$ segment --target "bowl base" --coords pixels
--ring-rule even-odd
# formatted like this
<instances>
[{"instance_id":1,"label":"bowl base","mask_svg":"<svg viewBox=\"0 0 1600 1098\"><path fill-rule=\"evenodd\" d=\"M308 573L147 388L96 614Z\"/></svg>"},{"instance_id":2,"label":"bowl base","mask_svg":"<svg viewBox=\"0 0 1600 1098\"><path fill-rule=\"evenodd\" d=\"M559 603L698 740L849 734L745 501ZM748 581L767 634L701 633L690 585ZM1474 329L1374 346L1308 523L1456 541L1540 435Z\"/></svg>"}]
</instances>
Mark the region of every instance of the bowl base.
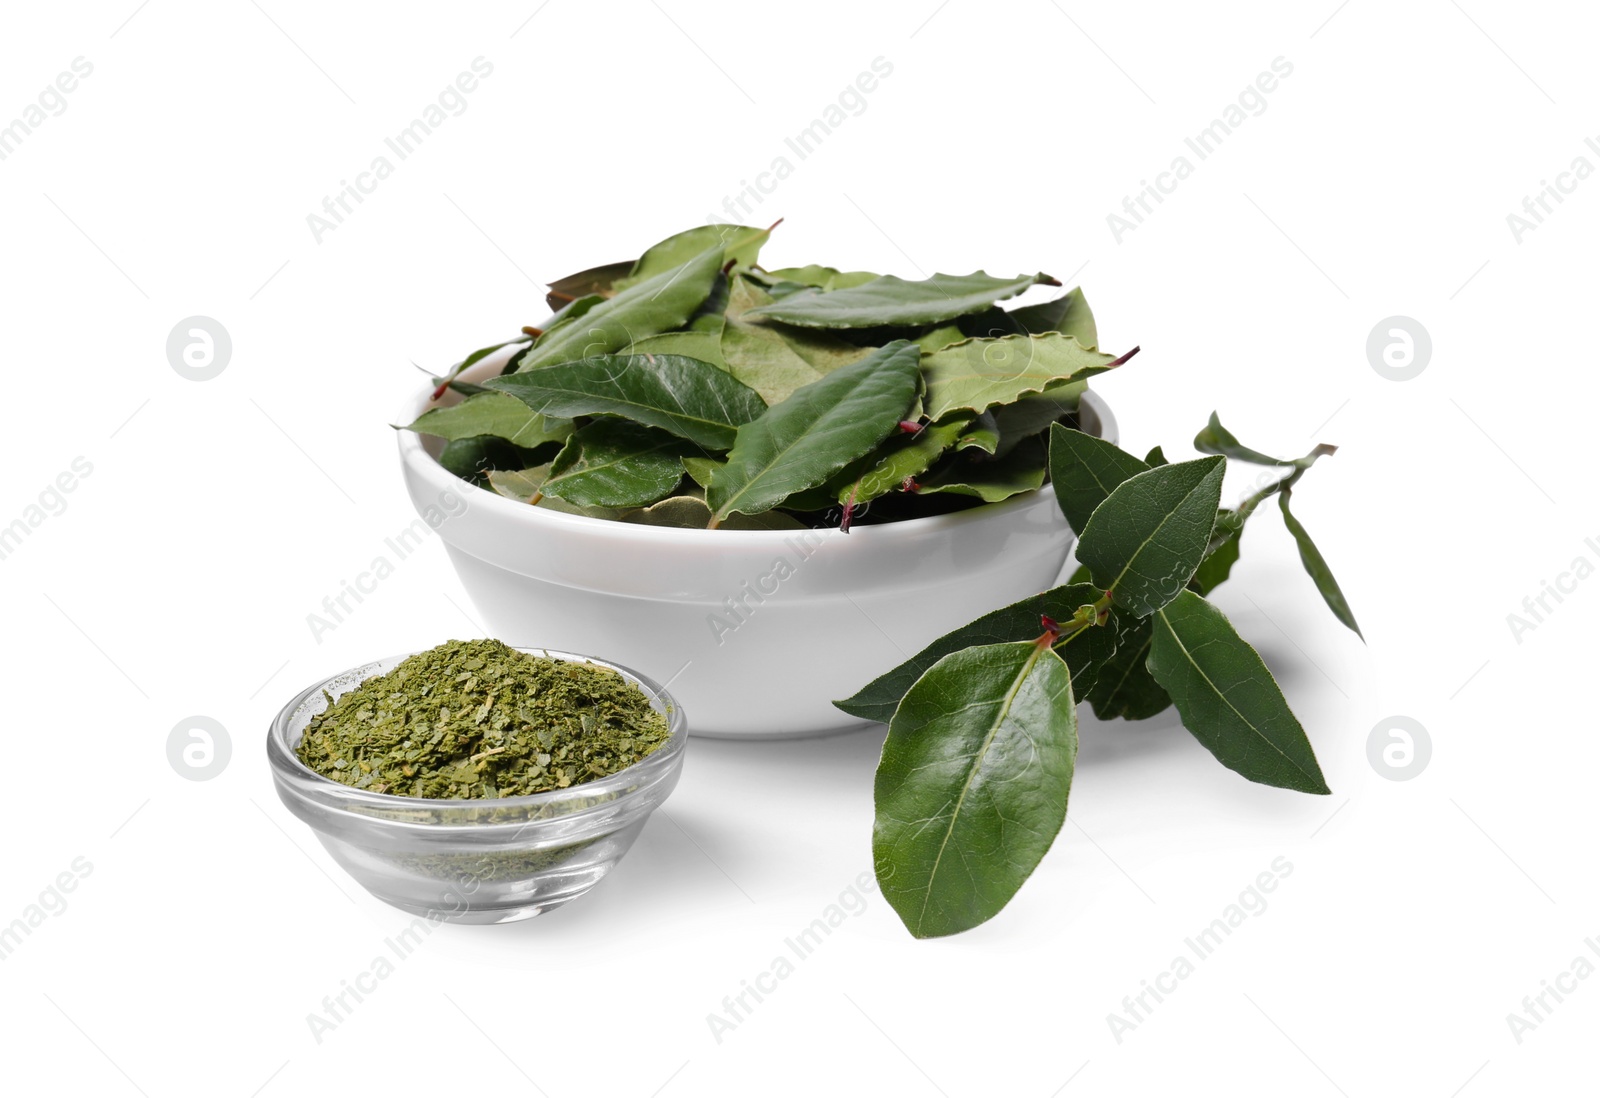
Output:
<instances>
[{"instance_id":1,"label":"bowl base","mask_svg":"<svg viewBox=\"0 0 1600 1098\"><path fill-rule=\"evenodd\" d=\"M543 901L489 908L476 907L448 913L437 908L403 902L373 893L378 899L406 913L458 925L493 925L524 921L563 906L587 893L588 888L581 891Z\"/></svg>"}]
</instances>

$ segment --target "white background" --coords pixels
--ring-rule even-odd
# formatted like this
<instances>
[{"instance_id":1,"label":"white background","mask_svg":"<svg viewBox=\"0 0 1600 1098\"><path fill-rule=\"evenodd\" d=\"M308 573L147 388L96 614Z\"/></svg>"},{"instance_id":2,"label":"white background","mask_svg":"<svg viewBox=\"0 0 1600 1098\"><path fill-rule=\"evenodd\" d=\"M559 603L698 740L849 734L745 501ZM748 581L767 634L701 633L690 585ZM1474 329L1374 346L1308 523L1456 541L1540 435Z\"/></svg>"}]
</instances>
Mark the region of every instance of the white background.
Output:
<instances>
[{"instance_id":1,"label":"white background","mask_svg":"<svg viewBox=\"0 0 1600 1098\"><path fill-rule=\"evenodd\" d=\"M1594 657L1600 581L1585 581L1518 643L1505 619L1600 538L1592 485L1594 256L1600 180L1587 180L1519 243L1506 219L1599 136L1593 23L1572 5L1451 0L1125 5L1035 2L698 4L685 0L339 7L288 0L7 6L0 42L0 122L16 116L80 55L94 71L0 166L0 291L8 324L0 525L20 516L77 456L93 471L0 567L7 649L0 924L19 916L80 856L93 870L0 967L0 1044L7 1089L152 1096L464 1090L551 1094L989 1094L1504 1095L1587 1091L1600 979L1587 980L1519 1043L1506 1017L1572 965L1600 924L1594 873ZM1217 765L1169 716L1138 728L1087 717L1069 824L1016 902L989 924L951 940L915 943L876 894L737 1029L715 1041L706 1018L870 866L871 777L880 735L773 744L694 742L680 789L615 874L587 899L523 925L441 929L319 1044L305 1021L411 920L365 896L275 799L261 746L269 717L300 685L375 657L474 632L441 546L432 541L319 644L306 618L409 523L388 420L431 369L544 316L541 280L620 257L709 216L783 154L794 171L742 221L785 220L764 258L898 272L1047 270L1087 287L1106 347L1144 346L1129 368L1099 383L1137 453L1159 441L1177 459L1213 407L1247 444L1286 455L1337 442L1295 496L1366 629L1366 647L1325 613L1276 515L1264 509L1219 600L1278 672L1335 789L1327 799L1252 786ZM305 220L480 55L494 72L343 224L317 242ZM1294 868L1257 914L1119 1044L1106 1021L1279 856ZM1294 72L1143 224L1117 241L1106 219L1280 56ZM168 731L190 715L212 716L231 733L233 760L213 781L186 781L167 762ZM166 362L168 331L196 313L226 325L234 355L215 381L185 381ZM1381 378L1364 349L1374 324L1400 313L1432 332L1433 360L1414 381ZM1427 727L1434 756L1413 781L1388 781L1368 762L1368 733L1396 713ZM893 74L804 162L784 146L880 56Z\"/></svg>"}]
</instances>

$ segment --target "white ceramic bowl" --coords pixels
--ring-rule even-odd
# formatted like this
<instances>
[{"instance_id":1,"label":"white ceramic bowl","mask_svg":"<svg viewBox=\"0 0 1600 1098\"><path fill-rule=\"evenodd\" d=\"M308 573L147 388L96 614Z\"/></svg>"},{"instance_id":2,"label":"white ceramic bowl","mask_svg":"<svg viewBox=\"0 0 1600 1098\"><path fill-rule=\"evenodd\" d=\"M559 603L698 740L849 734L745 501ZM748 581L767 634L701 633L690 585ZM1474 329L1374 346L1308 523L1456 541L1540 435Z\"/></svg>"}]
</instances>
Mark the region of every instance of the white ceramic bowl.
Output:
<instances>
[{"instance_id":1,"label":"white ceramic bowl","mask_svg":"<svg viewBox=\"0 0 1600 1098\"><path fill-rule=\"evenodd\" d=\"M858 527L850 532L686 530L593 519L524 504L463 482L438 465L439 440L399 430L397 443L411 501L441 536L464 587L492 635L509 644L605 654L664 684L689 713L691 735L738 738L814 736L863 726L833 706L940 635L990 610L1051 587L1059 575L1075 537L1048 490L949 515ZM1115 442L1117 426L1106 403L1089 393L1081 405L1083 428ZM431 404L426 388L404 407L397 422L409 423ZM474 366L469 378L495 375L504 363L503 353Z\"/></svg>"}]
</instances>

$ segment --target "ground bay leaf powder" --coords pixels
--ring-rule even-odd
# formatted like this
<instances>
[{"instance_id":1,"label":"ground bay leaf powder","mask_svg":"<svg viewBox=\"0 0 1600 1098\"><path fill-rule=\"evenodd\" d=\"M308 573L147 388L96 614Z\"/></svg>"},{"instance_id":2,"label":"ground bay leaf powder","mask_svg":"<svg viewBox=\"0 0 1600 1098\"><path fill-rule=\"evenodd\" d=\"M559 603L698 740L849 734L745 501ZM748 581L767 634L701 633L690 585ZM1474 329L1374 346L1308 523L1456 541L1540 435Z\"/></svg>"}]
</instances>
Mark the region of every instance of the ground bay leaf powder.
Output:
<instances>
[{"instance_id":1,"label":"ground bay leaf powder","mask_svg":"<svg viewBox=\"0 0 1600 1098\"><path fill-rule=\"evenodd\" d=\"M640 688L609 668L530 655L493 640L452 641L410 657L387 674L365 680L311 719L295 751L302 762L318 773L348 786L395 795L441 799L502 798L552 791L616 773L644 759L669 739L667 719L654 709Z\"/></svg>"}]
</instances>

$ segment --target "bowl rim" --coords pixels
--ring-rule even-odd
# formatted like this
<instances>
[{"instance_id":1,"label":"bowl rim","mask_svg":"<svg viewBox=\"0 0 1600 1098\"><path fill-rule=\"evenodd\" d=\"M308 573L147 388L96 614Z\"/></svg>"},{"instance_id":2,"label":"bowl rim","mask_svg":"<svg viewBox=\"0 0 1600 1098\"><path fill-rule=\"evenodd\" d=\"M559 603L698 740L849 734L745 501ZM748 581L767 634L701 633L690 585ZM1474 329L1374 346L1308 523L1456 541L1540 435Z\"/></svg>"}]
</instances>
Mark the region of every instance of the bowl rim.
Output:
<instances>
[{"instance_id":1,"label":"bowl rim","mask_svg":"<svg viewBox=\"0 0 1600 1098\"><path fill-rule=\"evenodd\" d=\"M704 530L648 525L570 514L549 508L532 507L476 485L449 472L425 448L422 435L404 427L434 405L431 386L420 390L401 408L395 431L402 465L439 494L450 491L468 493L474 507L485 506L508 521L556 532L563 530L592 531L623 542L658 543L664 537L684 545L709 539L709 544L763 551L783 546L787 541L805 532L827 535L837 527L778 530ZM1040 487L1003 500L951 513L862 526L847 532L852 539L864 538L876 545L905 540L991 518L1000 518L1048 500L1052 495ZM1116 444L1121 432L1110 405L1097 393L1086 389L1080 397L1100 423L1099 437ZM496 352L462 373L463 377L485 373L498 367L505 352Z\"/></svg>"},{"instance_id":2,"label":"bowl rim","mask_svg":"<svg viewBox=\"0 0 1600 1098\"><path fill-rule=\"evenodd\" d=\"M371 792L345 785L315 771L301 761L289 741L291 722L304 703L339 679L368 670L351 687L383 673L373 669L392 661L392 666L420 651L384 656L324 678L297 692L275 715L266 737L269 766L280 790L314 802L323 807L387 825L484 831L495 828L522 829L534 824L575 821L592 812L611 809L619 803L654 786L658 779L681 766L688 741L687 719L682 708L660 683L630 668L601 658L553 649L507 645L525 654L610 668L639 686L653 704L665 710L669 731L668 740L644 759L611 775L546 792L505 798L430 798ZM532 810L592 799L594 803L568 812L495 821L401 818L387 814L405 810L436 814L459 810L464 814L482 814L487 810ZM360 811L376 808L381 814Z\"/></svg>"}]
</instances>

